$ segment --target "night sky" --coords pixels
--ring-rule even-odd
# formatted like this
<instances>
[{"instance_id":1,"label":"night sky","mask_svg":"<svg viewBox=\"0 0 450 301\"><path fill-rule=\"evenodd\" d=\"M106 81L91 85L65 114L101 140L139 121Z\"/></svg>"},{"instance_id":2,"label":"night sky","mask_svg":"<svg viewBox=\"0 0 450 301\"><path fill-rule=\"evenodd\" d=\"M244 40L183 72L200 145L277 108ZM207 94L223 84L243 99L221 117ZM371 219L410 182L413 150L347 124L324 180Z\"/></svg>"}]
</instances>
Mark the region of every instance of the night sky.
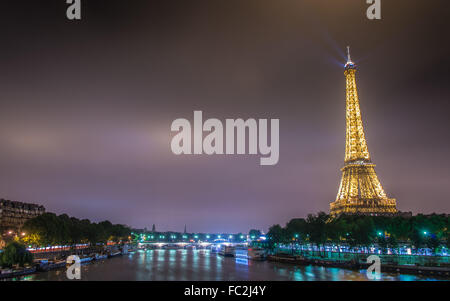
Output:
<instances>
[{"instance_id":1,"label":"night sky","mask_svg":"<svg viewBox=\"0 0 450 301\"><path fill-rule=\"evenodd\" d=\"M345 79L343 71L345 46L350 45L353 59L358 65L357 81L363 120L370 153L380 180L388 196L396 198L399 211L450 213L450 136L450 54L448 1L382 1L382 21L370 21L365 17L366 0L316 1L285 0L125 1L82 0L82 21L67 21L65 0L41 1L8 0L0 4L0 198L43 204L48 211L99 221L104 219L133 226L182 231L186 223L189 232L245 232L252 228L266 229L274 223L284 224L292 218L329 210L329 203L335 200L344 159L345 135ZM174 156L170 148L172 121L177 118L193 119L193 110L202 110L205 118L280 118L280 160L276 166L259 166L259 155Z\"/></svg>"}]
</instances>

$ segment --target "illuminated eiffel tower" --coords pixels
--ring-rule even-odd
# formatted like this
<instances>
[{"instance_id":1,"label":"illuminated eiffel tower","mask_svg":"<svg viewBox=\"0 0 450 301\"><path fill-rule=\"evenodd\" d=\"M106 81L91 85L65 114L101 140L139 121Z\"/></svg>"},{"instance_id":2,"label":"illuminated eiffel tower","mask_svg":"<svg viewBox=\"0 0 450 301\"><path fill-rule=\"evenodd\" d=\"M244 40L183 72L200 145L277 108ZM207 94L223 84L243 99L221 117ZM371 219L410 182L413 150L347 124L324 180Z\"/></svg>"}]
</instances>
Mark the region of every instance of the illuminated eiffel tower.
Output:
<instances>
[{"instance_id":1,"label":"illuminated eiffel tower","mask_svg":"<svg viewBox=\"0 0 450 301\"><path fill-rule=\"evenodd\" d=\"M342 176L336 200L330 204L330 213L333 217L342 214L383 215L393 215L397 213L396 204L396 200L387 197L379 181L374 168L376 166L371 161L365 137L358 99L355 74L356 72L356 65L351 61L349 47L347 47L348 59L346 64L344 73L346 77L346 143L344 167L342 169Z\"/></svg>"}]
</instances>

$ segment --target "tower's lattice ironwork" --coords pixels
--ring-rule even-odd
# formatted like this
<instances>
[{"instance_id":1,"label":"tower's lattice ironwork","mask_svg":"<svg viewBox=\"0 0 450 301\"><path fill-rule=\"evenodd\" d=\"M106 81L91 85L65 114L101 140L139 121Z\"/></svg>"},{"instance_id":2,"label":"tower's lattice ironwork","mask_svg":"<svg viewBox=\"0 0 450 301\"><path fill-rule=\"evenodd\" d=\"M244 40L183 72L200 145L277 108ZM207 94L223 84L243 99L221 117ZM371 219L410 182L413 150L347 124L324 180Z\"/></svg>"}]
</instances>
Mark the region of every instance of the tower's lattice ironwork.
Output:
<instances>
[{"instance_id":1,"label":"tower's lattice ironwork","mask_svg":"<svg viewBox=\"0 0 450 301\"><path fill-rule=\"evenodd\" d=\"M384 215L391 215L397 213L396 204L396 200L387 197L379 181L374 168L376 166L371 161L364 132L357 91L355 74L356 72L356 65L351 61L349 49L347 47L348 55L348 59L346 64L344 73L346 78L346 141L344 166L342 169L342 176L336 200L330 204L330 214L334 216L343 214Z\"/></svg>"}]
</instances>

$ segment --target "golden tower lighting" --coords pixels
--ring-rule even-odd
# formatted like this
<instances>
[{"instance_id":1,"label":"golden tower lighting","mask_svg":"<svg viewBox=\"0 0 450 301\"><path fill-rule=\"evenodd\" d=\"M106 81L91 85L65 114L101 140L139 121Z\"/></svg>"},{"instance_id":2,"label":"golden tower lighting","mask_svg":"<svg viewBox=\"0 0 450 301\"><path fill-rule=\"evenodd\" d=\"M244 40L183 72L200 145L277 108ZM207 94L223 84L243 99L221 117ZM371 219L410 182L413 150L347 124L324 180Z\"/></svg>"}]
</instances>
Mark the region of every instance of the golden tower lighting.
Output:
<instances>
[{"instance_id":1,"label":"golden tower lighting","mask_svg":"<svg viewBox=\"0 0 450 301\"><path fill-rule=\"evenodd\" d=\"M393 215L397 212L395 199L387 197L379 181L374 168L376 166L371 161L365 137L360 110L355 77L356 69L356 65L351 61L349 47L347 47L348 60L346 64L344 73L346 78L346 142L344 166L341 170L342 176L336 200L330 204L330 213L333 217L342 214L383 215Z\"/></svg>"}]
</instances>

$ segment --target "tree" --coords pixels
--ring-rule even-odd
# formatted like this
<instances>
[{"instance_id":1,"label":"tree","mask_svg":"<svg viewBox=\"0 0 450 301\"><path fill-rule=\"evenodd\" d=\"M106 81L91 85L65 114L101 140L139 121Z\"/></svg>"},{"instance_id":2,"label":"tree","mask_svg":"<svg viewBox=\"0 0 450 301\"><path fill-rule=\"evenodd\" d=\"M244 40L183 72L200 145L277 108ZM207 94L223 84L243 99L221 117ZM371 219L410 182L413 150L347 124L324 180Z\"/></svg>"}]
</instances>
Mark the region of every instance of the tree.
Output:
<instances>
[{"instance_id":1,"label":"tree","mask_svg":"<svg viewBox=\"0 0 450 301\"><path fill-rule=\"evenodd\" d=\"M268 242L269 248L273 250L276 246L277 244L291 242L289 238L289 236L286 229L281 227L281 226L277 224L270 227L268 232L267 234L268 238Z\"/></svg>"},{"instance_id":2,"label":"tree","mask_svg":"<svg viewBox=\"0 0 450 301\"><path fill-rule=\"evenodd\" d=\"M351 235L355 242L357 246L368 246L373 240L375 231L375 227L372 218L369 216L364 216L355 220L352 228Z\"/></svg>"},{"instance_id":3,"label":"tree","mask_svg":"<svg viewBox=\"0 0 450 301\"><path fill-rule=\"evenodd\" d=\"M260 230L252 229L249 232L249 234L250 238L255 239L260 237L262 233L261 232Z\"/></svg>"},{"instance_id":4,"label":"tree","mask_svg":"<svg viewBox=\"0 0 450 301\"><path fill-rule=\"evenodd\" d=\"M326 224L329 219L329 216L323 212L319 212L317 215L309 214L306 221L307 222L306 229L307 234L309 237L310 242L315 244L319 249L319 253L322 255L320 252L321 248L325 243L327 241L327 237Z\"/></svg>"},{"instance_id":5,"label":"tree","mask_svg":"<svg viewBox=\"0 0 450 301\"><path fill-rule=\"evenodd\" d=\"M297 241L302 240L306 240L307 228L307 223L305 219L301 218L295 218L297 219L292 219L287 223L285 228L288 236L292 238L295 238Z\"/></svg>"},{"instance_id":6,"label":"tree","mask_svg":"<svg viewBox=\"0 0 450 301\"><path fill-rule=\"evenodd\" d=\"M25 244L35 246L39 246L43 243L42 242L40 235L35 233L31 233L22 238L22 240Z\"/></svg>"},{"instance_id":7,"label":"tree","mask_svg":"<svg viewBox=\"0 0 450 301\"><path fill-rule=\"evenodd\" d=\"M267 233L269 240L275 243L279 243L282 242L283 238L283 228L278 224L277 224L270 227L268 233Z\"/></svg>"},{"instance_id":8,"label":"tree","mask_svg":"<svg viewBox=\"0 0 450 301\"><path fill-rule=\"evenodd\" d=\"M440 241L437 239L436 235L432 235L427 239L425 243L427 247L431 249L434 256L435 255L436 255L438 249L440 245Z\"/></svg>"},{"instance_id":9,"label":"tree","mask_svg":"<svg viewBox=\"0 0 450 301\"><path fill-rule=\"evenodd\" d=\"M17 264L22 267L26 264L31 264L33 261L33 255L27 250L25 246L18 242L14 241L7 244L4 250L0 255L0 265L4 267L11 267Z\"/></svg>"},{"instance_id":10,"label":"tree","mask_svg":"<svg viewBox=\"0 0 450 301\"><path fill-rule=\"evenodd\" d=\"M351 232L351 227L344 215L340 217L329 222L327 227L328 229L328 237L331 241L337 245L338 245L338 256L340 257L341 256L340 249L341 251L340 246L347 238L347 233Z\"/></svg>"}]
</instances>

